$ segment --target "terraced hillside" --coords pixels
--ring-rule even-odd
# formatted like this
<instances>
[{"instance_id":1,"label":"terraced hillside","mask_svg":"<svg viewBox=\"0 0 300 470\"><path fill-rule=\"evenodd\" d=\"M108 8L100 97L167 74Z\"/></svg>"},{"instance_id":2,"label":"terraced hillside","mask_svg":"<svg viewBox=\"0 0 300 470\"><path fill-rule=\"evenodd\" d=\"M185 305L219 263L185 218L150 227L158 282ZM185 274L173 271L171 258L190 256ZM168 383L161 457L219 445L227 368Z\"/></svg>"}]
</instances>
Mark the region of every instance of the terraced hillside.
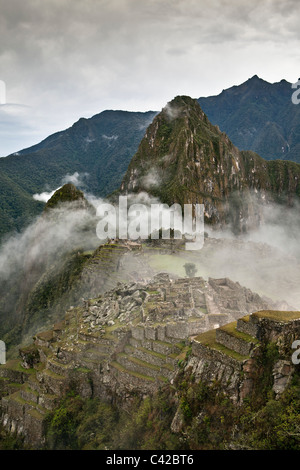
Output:
<instances>
[{"instance_id":1,"label":"terraced hillside","mask_svg":"<svg viewBox=\"0 0 300 470\"><path fill-rule=\"evenodd\" d=\"M36 334L32 344L20 349L21 361L13 360L0 367L0 385L2 422L6 429L24 437L26 442L36 447L43 446L45 418L48 412L56 408L69 389L73 389L83 398L99 397L104 400L114 400L124 407L129 407L137 394L141 396L154 393L161 387L172 382L178 372L178 363L185 359L193 337L198 336L192 343L192 360L200 364L199 347L208 348L202 345L200 333L232 321L260 308L271 308L259 296L227 279L205 281L201 278L171 280L167 274L159 274L149 282L121 284L98 298L86 300L81 307L72 307L67 311L64 320L54 325L51 329ZM217 329L217 343L220 347L235 350L219 337L228 327ZM234 368L248 358L230 357ZM229 305L228 301L238 293L242 303ZM208 350L216 351L214 346Z\"/></svg>"}]
</instances>

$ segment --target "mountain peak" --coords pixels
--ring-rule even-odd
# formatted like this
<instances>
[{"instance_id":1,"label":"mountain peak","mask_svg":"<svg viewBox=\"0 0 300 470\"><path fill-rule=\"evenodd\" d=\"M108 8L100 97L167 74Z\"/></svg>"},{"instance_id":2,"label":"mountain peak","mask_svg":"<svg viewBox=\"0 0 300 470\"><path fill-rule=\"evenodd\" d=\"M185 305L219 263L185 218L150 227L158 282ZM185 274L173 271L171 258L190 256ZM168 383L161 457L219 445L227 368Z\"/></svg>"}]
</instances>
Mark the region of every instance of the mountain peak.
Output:
<instances>
[{"instance_id":1,"label":"mountain peak","mask_svg":"<svg viewBox=\"0 0 300 470\"><path fill-rule=\"evenodd\" d=\"M219 153L223 154L222 158L231 160L236 151L226 135L222 134L218 128L210 123L197 101L188 96L177 96L169 102L155 118L148 128L136 154L133 158L123 179L120 190L122 192L137 192L146 191L168 204L178 203L183 204L195 199L195 194L198 202L202 202L204 193L214 197L220 197L219 191L215 194L211 185L211 181L215 172Z\"/></svg>"},{"instance_id":2,"label":"mountain peak","mask_svg":"<svg viewBox=\"0 0 300 470\"><path fill-rule=\"evenodd\" d=\"M45 207L45 210L51 209L63 203L70 202L80 201L85 206L88 204L84 196L83 192L78 189L71 183L67 183L56 191L53 195L48 201Z\"/></svg>"},{"instance_id":3,"label":"mountain peak","mask_svg":"<svg viewBox=\"0 0 300 470\"><path fill-rule=\"evenodd\" d=\"M206 223L221 226L230 222L236 232L259 225L260 215L255 212L255 196L249 201L242 196L257 188L276 194L281 191L279 182L283 181L284 167L290 163L283 165L278 161L269 165L259 155L249 152L241 152L231 141L226 134L221 132L217 126L213 126L197 102L190 97L178 96L168 103L156 117L148 128L137 152L132 159L120 188L120 193L137 193L146 192L168 205L179 204L204 204ZM293 166L291 179L284 179L285 190L292 199L296 191L295 183L291 187L291 181L297 181L300 170L300 166ZM237 198L241 198L237 204Z\"/></svg>"},{"instance_id":4,"label":"mountain peak","mask_svg":"<svg viewBox=\"0 0 300 470\"><path fill-rule=\"evenodd\" d=\"M243 85L246 87L253 87L256 89L261 87L264 88L267 86L271 86L271 83L261 78L257 75L256 74L250 78L243 83L242 85Z\"/></svg>"},{"instance_id":5,"label":"mountain peak","mask_svg":"<svg viewBox=\"0 0 300 470\"><path fill-rule=\"evenodd\" d=\"M185 95L178 95L173 99L162 109L161 114L169 120L171 119L181 118L185 116L189 116L193 111L202 116L203 118L203 113L197 100Z\"/></svg>"},{"instance_id":6,"label":"mountain peak","mask_svg":"<svg viewBox=\"0 0 300 470\"><path fill-rule=\"evenodd\" d=\"M179 95L175 97L166 105L173 106L194 106L198 104L197 101L189 96L185 95Z\"/></svg>"},{"instance_id":7,"label":"mountain peak","mask_svg":"<svg viewBox=\"0 0 300 470\"><path fill-rule=\"evenodd\" d=\"M255 75L251 77L248 81L253 80L251 81L257 80L255 81L259 80L263 80L261 78L260 79L256 73Z\"/></svg>"}]
</instances>

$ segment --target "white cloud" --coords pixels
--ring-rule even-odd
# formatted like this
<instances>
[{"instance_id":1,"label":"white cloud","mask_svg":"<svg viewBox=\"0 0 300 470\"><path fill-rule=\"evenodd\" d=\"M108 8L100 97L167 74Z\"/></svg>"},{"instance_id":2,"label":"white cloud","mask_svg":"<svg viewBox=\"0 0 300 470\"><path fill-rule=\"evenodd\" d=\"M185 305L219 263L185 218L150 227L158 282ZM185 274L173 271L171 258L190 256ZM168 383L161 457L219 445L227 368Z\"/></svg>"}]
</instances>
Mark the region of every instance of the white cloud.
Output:
<instances>
[{"instance_id":1,"label":"white cloud","mask_svg":"<svg viewBox=\"0 0 300 470\"><path fill-rule=\"evenodd\" d=\"M81 173L75 172L74 174L70 175L71 174L66 174L62 179L62 185L69 183L73 183L76 187L81 188L85 186L85 184L83 180L89 176L89 174L87 173ZM53 195L61 186L60 186L54 190L50 191L46 191L41 193L37 193L33 195L33 199L43 202L47 203L48 201Z\"/></svg>"},{"instance_id":2,"label":"white cloud","mask_svg":"<svg viewBox=\"0 0 300 470\"><path fill-rule=\"evenodd\" d=\"M57 189L52 191L50 192L43 192L39 194L37 193L33 195L33 199L36 199L34 200L39 201L47 203L48 201L54 194L58 188Z\"/></svg>"},{"instance_id":3,"label":"white cloud","mask_svg":"<svg viewBox=\"0 0 300 470\"><path fill-rule=\"evenodd\" d=\"M85 184L83 180L89 176L89 174L87 173L80 173L76 172L72 175L68 174L62 178L62 184L72 183L73 184L78 187L82 187L86 185Z\"/></svg>"},{"instance_id":4,"label":"white cloud","mask_svg":"<svg viewBox=\"0 0 300 470\"><path fill-rule=\"evenodd\" d=\"M89 117L106 109L120 109L142 111L159 110L176 95L184 94L196 97L216 94L233 85L238 85L255 74L271 82L278 81L284 78L293 83L298 77L300 31L298 24L300 5L296 0L289 0L283 3L278 0L242 2L238 0L213 0L209 2L202 0L150 0L146 2L135 0L79 0L75 3L68 0L34 0L9 2L1 0L0 39L1 80L5 80L7 92L7 102L31 105L31 111L23 118L27 128L27 136L15 127L15 147L10 151L16 151L45 137L51 133L68 127L80 117ZM7 138L2 133L1 143Z\"/></svg>"}]
</instances>

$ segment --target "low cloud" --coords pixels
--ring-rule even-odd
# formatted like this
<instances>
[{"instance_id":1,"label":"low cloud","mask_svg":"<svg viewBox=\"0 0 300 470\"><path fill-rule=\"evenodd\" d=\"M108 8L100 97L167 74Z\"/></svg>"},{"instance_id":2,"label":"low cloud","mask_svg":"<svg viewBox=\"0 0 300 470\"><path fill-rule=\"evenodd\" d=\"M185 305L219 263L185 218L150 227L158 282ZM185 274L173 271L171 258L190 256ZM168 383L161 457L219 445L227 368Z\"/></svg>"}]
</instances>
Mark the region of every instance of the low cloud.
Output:
<instances>
[{"instance_id":1,"label":"low cloud","mask_svg":"<svg viewBox=\"0 0 300 470\"><path fill-rule=\"evenodd\" d=\"M102 138L109 141L114 141L118 139L118 135L116 135L108 136L104 134L103 133Z\"/></svg>"},{"instance_id":2,"label":"low cloud","mask_svg":"<svg viewBox=\"0 0 300 470\"><path fill-rule=\"evenodd\" d=\"M162 181L159 172L156 168L152 168L146 175L141 178L141 183L143 187L147 190L150 190L151 188L160 186Z\"/></svg>"},{"instance_id":3,"label":"low cloud","mask_svg":"<svg viewBox=\"0 0 300 470\"><path fill-rule=\"evenodd\" d=\"M23 121L29 127L26 134L21 133L20 128L10 127L14 133L14 142L10 142L11 152L37 142L34 131L44 138L51 133L70 126L81 117L94 115L105 109L121 109L140 111L161 108L168 100L181 93L196 97L220 93L224 88L242 83L256 73L267 81L280 81L283 77L292 82L298 78L297 65L299 34L299 1L289 0L283 3L277 0L244 2L233 0L213 0L209 2L194 0L161 2L157 1L139 2L132 0L101 2L90 0L72 3L68 0L43 2L39 0L14 0L13 4L4 0L0 0L1 16L1 79L7 83L7 102L30 104L33 108ZM11 137L2 134L0 154L8 153L8 143L2 143Z\"/></svg>"},{"instance_id":4,"label":"low cloud","mask_svg":"<svg viewBox=\"0 0 300 470\"><path fill-rule=\"evenodd\" d=\"M58 189L65 184L70 183L74 184L75 186L79 188L83 188L85 187L85 183L84 179L88 178L89 174L87 173L80 173L76 172L73 174L69 174L65 175L62 179L62 184L54 190L50 191L46 191L41 193L37 193L33 195L33 199L37 201L41 201L42 202L47 203L48 201Z\"/></svg>"},{"instance_id":5,"label":"low cloud","mask_svg":"<svg viewBox=\"0 0 300 470\"><path fill-rule=\"evenodd\" d=\"M80 188L84 187L85 185L84 179L85 179L90 175L87 173L80 173L76 172L72 175L68 174L64 177L63 176L62 183L64 184L71 183Z\"/></svg>"},{"instance_id":6,"label":"low cloud","mask_svg":"<svg viewBox=\"0 0 300 470\"><path fill-rule=\"evenodd\" d=\"M41 201L42 202L47 203L48 201L54 194L59 188L56 188L56 189L50 192L43 192L39 194L38 193L33 195L33 199L37 201Z\"/></svg>"},{"instance_id":7,"label":"low cloud","mask_svg":"<svg viewBox=\"0 0 300 470\"><path fill-rule=\"evenodd\" d=\"M175 119L179 116L180 110L173 105L172 106L168 103L163 109L163 110L166 114L169 119L171 120Z\"/></svg>"}]
</instances>

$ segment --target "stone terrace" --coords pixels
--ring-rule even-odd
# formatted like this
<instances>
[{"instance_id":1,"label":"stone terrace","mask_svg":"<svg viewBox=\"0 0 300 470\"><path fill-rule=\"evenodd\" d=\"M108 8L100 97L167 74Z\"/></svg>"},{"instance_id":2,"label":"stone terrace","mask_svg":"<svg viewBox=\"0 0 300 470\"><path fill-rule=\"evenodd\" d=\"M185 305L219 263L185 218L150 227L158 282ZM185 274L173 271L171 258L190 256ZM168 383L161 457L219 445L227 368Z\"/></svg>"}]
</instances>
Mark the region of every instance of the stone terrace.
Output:
<instances>
[{"instance_id":1,"label":"stone terrace","mask_svg":"<svg viewBox=\"0 0 300 470\"><path fill-rule=\"evenodd\" d=\"M257 310L264 310L272 307L251 291L227 279L210 279L194 278L172 279L164 273L155 276L150 282L134 282L126 285L119 283L116 288L94 299L86 300L82 307L70 308L63 321L48 331L37 333L32 345L20 351L22 361L13 361L0 368L0 387L2 422L7 429L25 436L25 442L42 446L44 420L47 413L54 408L68 389L75 386L78 393L85 398L97 396L106 399L116 398L126 405L136 393L143 394L151 393L164 384L170 382L175 375L178 361L184 357L191 338L210 329L219 327ZM218 330L218 341L228 345L228 332L225 327ZM250 350L243 349L243 343L235 339L235 348L241 348L237 354L249 354Z\"/></svg>"},{"instance_id":2,"label":"stone terrace","mask_svg":"<svg viewBox=\"0 0 300 470\"><path fill-rule=\"evenodd\" d=\"M205 332L194 338L192 344L192 355L187 367L191 367L195 376L198 380L212 382L217 381L222 384L223 388L234 401L240 403L249 393L253 385L257 371L252 367L255 363L254 359L259 351L262 342L273 342L277 345L280 358L275 365L273 373L274 379L273 391L277 394L282 392L290 379L293 368L291 359L292 351L291 346L294 339L299 337L300 331L300 312L270 311L263 310L243 317L233 322L216 329Z\"/></svg>"}]
</instances>

